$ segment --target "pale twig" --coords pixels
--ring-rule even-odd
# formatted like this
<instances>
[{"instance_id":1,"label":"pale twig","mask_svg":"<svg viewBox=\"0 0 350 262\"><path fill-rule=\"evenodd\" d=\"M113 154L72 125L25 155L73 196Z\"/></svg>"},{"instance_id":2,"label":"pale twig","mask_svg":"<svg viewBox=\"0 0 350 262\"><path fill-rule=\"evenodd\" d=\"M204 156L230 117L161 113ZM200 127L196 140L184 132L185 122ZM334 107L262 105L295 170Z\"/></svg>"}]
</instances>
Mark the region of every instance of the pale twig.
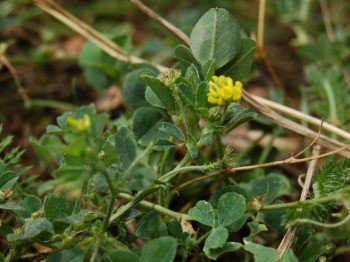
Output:
<instances>
[{"instance_id":1,"label":"pale twig","mask_svg":"<svg viewBox=\"0 0 350 262\"><path fill-rule=\"evenodd\" d=\"M321 125L320 125L318 133L314 140L305 148L293 157L295 158L299 157L301 155L314 145L321 134L322 128L323 121L322 123L321 121Z\"/></svg>"},{"instance_id":2,"label":"pale twig","mask_svg":"<svg viewBox=\"0 0 350 262\"><path fill-rule=\"evenodd\" d=\"M190 44L190 41L188 37L185 33L162 17L142 3L141 1L137 0L128 0L131 2L136 6L143 12L168 30L185 44L188 45Z\"/></svg>"},{"instance_id":3,"label":"pale twig","mask_svg":"<svg viewBox=\"0 0 350 262\"><path fill-rule=\"evenodd\" d=\"M267 57L264 45L264 38L265 22L266 4L266 0L260 0L259 3L258 19L257 32L258 35L257 40L257 48L256 57L262 61L266 69L270 75L272 80L277 88L281 90L284 94L285 93L282 82L279 77L275 70L269 61Z\"/></svg>"},{"instance_id":4,"label":"pale twig","mask_svg":"<svg viewBox=\"0 0 350 262\"><path fill-rule=\"evenodd\" d=\"M140 64L144 63L153 65L161 71L169 70L167 68L158 64L152 63L135 56L129 54L119 46L115 43L110 40L82 21L69 13L55 3L51 1L47 0L32 0L37 6L70 28L76 32L92 42L108 54L118 60L133 64Z\"/></svg>"},{"instance_id":5,"label":"pale twig","mask_svg":"<svg viewBox=\"0 0 350 262\"><path fill-rule=\"evenodd\" d=\"M89 26L65 11L57 5L47 0L32 0L41 8L46 12L54 17L78 33L90 40L108 54L117 59L128 62L132 64L143 63L150 63L138 57L128 55L123 49L120 53L121 48ZM269 118L278 124L280 124L284 127L305 136L314 138L317 134L315 132L290 120L284 118L274 112L266 106L251 98L249 93L245 91L244 100L261 113ZM319 139L319 143L326 148L331 149L337 148L343 145L343 144L335 140L322 135ZM170 69L159 64L151 63L153 65L163 72ZM341 153L345 156L350 156L350 151ZM272 111L275 114L271 114Z\"/></svg>"},{"instance_id":6,"label":"pale twig","mask_svg":"<svg viewBox=\"0 0 350 262\"><path fill-rule=\"evenodd\" d=\"M328 5L327 0L320 0L321 11L327 35L329 39L332 43L336 42L336 37L333 28L331 20L331 18Z\"/></svg>"},{"instance_id":7,"label":"pale twig","mask_svg":"<svg viewBox=\"0 0 350 262\"><path fill-rule=\"evenodd\" d=\"M19 94L23 100L25 105L31 104L30 103L30 98L26 90L22 84L20 79L18 75L16 70L12 64L5 55L1 55L0 60L1 63L6 66L13 78Z\"/></svg>"},{"instance_id":8,"label":"pale twig","mask_svg":"<svg viewBox=\"0 0 350 262\"><path fill-rule=\"evenodd\" d=\"M290 107L280 104L264 98L255 95L251 95L251 97L261 104L265 105L277 111L306 122L313 125L319 126L322 120L319 119L315 117L308 115ZM341 137L345 139L350 140L350 133L335 126L327 122L323 122L322 127L323 129Z\"/></svg>"},{"instance_id":9,"label":"pale twig","mask_svg":"<svg viewBox=\"0 0 350 262\"><path fill-rule=\"evenodd\" d=\"M238 171L245 171L258 168L261 168L277 166L288 164L294 164L304 162L311 160L322 158L338 153L348 148L350 148L350 144L349 144L337 149L320 155L297 159L294 157L290 157L286 159L272 162L269 162L261 164L250 165L246 166L236 167L229 169L220 170L220 171L203 176L195 178L184 183L177 187L176 190L179 190L184 188L190 185L206 179L220 175L225 172L234 174Z\"/></svg>"},{"instance_id":10,"label":"pale twig","mask_svg":"<svg viewBox=\"0 0 350 262\"><path fill-rule=\"evenodd\" d=\"M284 256L283 255L287 253L291 246L296 233L296 228L294 227L289 227L278 248L279 255L279 259L280 259ZM311 184L312 178L315 170L317 159L313 159L310 163L307 172L303 186L302 192L300 197L300 201L302 201L306 200ZM313 148L312 155L313 156L318 156L320 152L321 148L318 144Z\"/></svg>"},{"instance_id":11,"label":"pale twig","mask_svg":"<svg viewBox=\"0 0 350 262\"><path fill-rule=\"evenodd\" d=\"M257 40L257 44L258 48L263 48L264 44L263 38L264 38L265 17L266 1L267 0L260 0L259 3L258 20L258 28L257 33L258 35Z\"/></svg>"},{"instance_id":12,"label":"pale twig","mask_svg":"<svg viewBox=\"0 0 350 262\"><path fill-rule=\"evenodd\" d=\"M244 94L243 96L244 100L263 115L270 119L274 122L278 124L283 127L293 131L299 134L313 139L317 136L316 132L302 125L288 119L280 115L266 105L262 104L257 100L251 94L244 90ZM318 139L318 144L326 148L331 149L336 149L340 147L344 147L345 144L321 134ZM350 150L342 150L338 153L346 157L350 157ZM319 124L322 121L320 120Z\"/></svg>"}]
</instances>

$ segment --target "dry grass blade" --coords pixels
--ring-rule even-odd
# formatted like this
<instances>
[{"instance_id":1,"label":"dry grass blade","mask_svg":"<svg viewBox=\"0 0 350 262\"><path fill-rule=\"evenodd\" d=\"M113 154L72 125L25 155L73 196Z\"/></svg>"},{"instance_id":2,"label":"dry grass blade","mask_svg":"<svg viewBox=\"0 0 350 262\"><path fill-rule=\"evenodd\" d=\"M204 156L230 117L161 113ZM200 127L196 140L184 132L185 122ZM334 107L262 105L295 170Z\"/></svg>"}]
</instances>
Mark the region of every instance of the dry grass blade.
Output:
<instances>
[{"instance_id":1,"label":"dry grass blade","mask_svg":"<svg viewBox=\"0 0 350 262\"><path fill-rule=\"evenodd\" d=\"M318 155L312 155L314 156L298 159L297 159L293 156L286 159L277 161L245 166L236 167L229 169L219 170L221 171L216 172L193 179L186 182L177 187L176 190L179 190L184 188L190 185L209 178L217 176L225 172L230 173L233 175L238 171L243 171L250 170L258 168L262 168L269 167L278 166L286 164L294 164L308 161L326 157L340 152L342 151L350 148L350 144L348 144L340 148Z\"/></svg>"},{"instance_id":2,"label":"dry grass blade","mask_svg":"<svg viewBox=\"0 0 350 262\"><path fill-rule=\"evenodd\" d=\"M145 63L151 64L156 67L161 71L165 71L169 69L161 65L149 62L137 57L130 55L117 45L77 18L70 14L53 2L46 0L32 0L36 5L75 31L94 43L111 56L119 60L127 62L132 64ZM246 90L244 93L244 99L248 103L262 114L269 118L273 121L288 129L307 137L313 138L316 136L316 132L281 116L252 97ZM319 144L328 149L335 149L343 146L344 144L338 141L322 135L319 139ZM350 151L341 151L340 149L339 153L346 157L350 157Z\"/></svg>"},{"instance_id":3,"label":"dry grass blade","mask_svg":"<svg viewBox=\"0 0 350 262\"><path fill-rule=\"evenodd\" d=\"M289 107L272 101L255 95L251 95L251 97L261 104L265 105L275 110L288 115L304 121L310 124L314 125L319 126L322 121L319 119L303 113L299 111ZM326 122L322 122L322 128L332 133L348 140L350 140L350 133L347 132L333 125Z\"/></svg>"},{"instance_id":4,"label":"dry grass blade","mask_svg":"<svg viewBox=\"0 0 350 262\"><path fill-rule=\"evenodd\" d=\"M288 119L280 115L266 105L259 103L251 94L244 90L244 97L243 95L244 100L263 115L270 119L274 122L285 128L293 131L299 134L313 139L313 138L317 136L316 132L302 125ZM332 139L324 135L320 135L318 139L318 143L324 147L330 149L336 149L340 147L344 147L344 144L334 139ZM350 150L345 150L337 152L346 157L350 157Z\"/></svg>"},{"instance_id":5,"label":"dry grass blade","mask_svg":"<svg viewBox=\"0 0 350 262\"><path fill-rule=\"evenodd\" d=\"M55 3L51 1L47 0L32 0L37 6L70 28L95 44L108 54L113 57L121 61L133 64L141 64L139 63L151 64L156 67L160 70L163 71L167 70L167 68L157 64L151 63L138 57L130 55L126 52L118 45L102 35L94 29L79 19L69 13Z\"/></svg>"},{"instance_id":6,"label":"dry grass blade","mask_svg":"<svg viewBox=\"0 0 350 262\"><path fill-rule=\"evenodd\" d=\"M1 63L6 66L14 80L16 86L19 94L23 100L26 105L29 105L30 103L30 98L20 79L18 74L15 68L5 55L1 55L0 58L0 65Z\"/></svg>"},{"instance_id":7,"label":"dry grass blade","mask_svg":"<svg viewBox=\"0 0 350 262\"><path fill-rule=\"evenodd\" d=\"M130 2L131 2L136 6L143 12L154 20L158 23L163 26L174 35L187 45L189 45L190 41L187 35L178 28L160 16L155 12L142 3L141 1L137 0L130 0Z\"/></svg>"},{"instance_id":8,"label":"dry grass blade","mask_svg":"<svg viewBox=\"0 0 350 262\"><path fill-rule=\"evenodd\" d=\"M290 227L287 231L280 244L278 248L279 255L279 259L280 259L284 256L283 255L287 253L291 246L296 233L296 228L294 227ZM307 172L303 186L302 192L300 197L300 201L302 201L306 200L311 184L312 178L315 170L317 159L313 159L310 163ZM321 150L321 146L317 145L313 148L312 155L313 156L318 156Z\"/></svg>"}]
</instances>

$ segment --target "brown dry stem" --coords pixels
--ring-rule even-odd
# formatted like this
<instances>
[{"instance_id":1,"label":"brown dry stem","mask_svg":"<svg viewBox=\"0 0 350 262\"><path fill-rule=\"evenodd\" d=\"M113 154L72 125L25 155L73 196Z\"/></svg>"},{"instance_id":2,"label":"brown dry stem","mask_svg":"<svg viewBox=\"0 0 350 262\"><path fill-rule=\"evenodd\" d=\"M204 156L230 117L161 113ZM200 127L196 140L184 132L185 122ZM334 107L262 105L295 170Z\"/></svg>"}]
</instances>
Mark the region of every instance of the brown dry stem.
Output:
<instances>
[{"instance_id":1,"label":"brown dry stem","mask_svg":"<svg viewBox=\"0 0 350 262\"><path fill-rule=\"evenodd\" d=\"M284 256L283 255L287 253L291 246L295 236L296 232L296 227L289 227L278 248L279 255L279 259L280 259ZM312 178L315 170L317 159L313 159L310 163L307 172L303 186L302 192L300 197L300 201L302 201L306 200L311 184ZM317 145L313 148L312 155L313 156L318 156L321 150L321 146Z\"/></svg>"}]
</instances>

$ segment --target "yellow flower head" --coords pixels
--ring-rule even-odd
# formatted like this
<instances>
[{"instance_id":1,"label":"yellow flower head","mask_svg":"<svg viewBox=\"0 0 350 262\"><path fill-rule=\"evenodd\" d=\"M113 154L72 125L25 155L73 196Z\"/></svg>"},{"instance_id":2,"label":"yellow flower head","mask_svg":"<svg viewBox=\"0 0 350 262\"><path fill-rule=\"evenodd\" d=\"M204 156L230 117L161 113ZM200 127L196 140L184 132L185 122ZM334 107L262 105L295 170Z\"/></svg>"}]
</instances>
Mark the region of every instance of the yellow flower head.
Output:
<instances>
[{"instance_id":1,"label":"yellow flower head","mask_svg":"<svg viewBox=\"0 0 350 262\"><path fill-rule=\"evenodd\" d=\"M243 87L241 82L237 80L234 84L232 78L223 76L213 76L211 81L209 81L209 86L208 101L210 104L222 106L230 102L231 101L236 102L240 100L242 95L242 91Z\"/></svg>"},{"instance_id":2,"label":"yellow flower head","mask_svg":"<svg viewBox=\"0 0 350 262\"><path fill-rule=\"evenodd\" d=\"M90 130L91 124L91 120L89 115L88 114L84 114L82 118L76 119L72 117L68 117L67 120L67 122L68 126L72 127L75 131L83 133L83 132L87 132Z\"/></svg>"}]
</instances>

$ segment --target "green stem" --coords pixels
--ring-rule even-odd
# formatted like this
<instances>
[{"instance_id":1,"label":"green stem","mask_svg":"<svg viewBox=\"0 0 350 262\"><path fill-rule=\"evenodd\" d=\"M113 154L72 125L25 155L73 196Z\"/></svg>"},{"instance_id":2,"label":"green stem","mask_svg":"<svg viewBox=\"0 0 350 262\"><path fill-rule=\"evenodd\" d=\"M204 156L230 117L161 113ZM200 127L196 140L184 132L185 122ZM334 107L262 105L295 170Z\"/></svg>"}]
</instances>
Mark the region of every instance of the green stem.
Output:
<instances>
[{"instance_id":1,"label":"green stem","mask_svg":"<svg viewBox=\"0 0 350 262\"><path fill-rule=\"evenodd\" d=\"M171 90L173 94L175 101L178 105L179 107L181 116L185 126L186 132L188 134L190 134L190 128L189 130L190 125L187 118L186 114L185 109L180 98L178 88L176 85L173 85L171 88Z\"/></svg>"},{"instance_id":2,"label":"green stem","mask_svg":"<svg viewBox=\"0 0 350 262\"><path fill-rule=\"evenodd\" d=\"M83 183L79 197L76 201L74 206L73 213L74 214L76 213L78 208L80 205L82 201L82 199L86 191L89 179L90 176L88 176L83 182Z\"/></svg>"},{"instance_id":3,"label":"green stem","mask_svg":"<svg viewBox=\"0 0 350 262\"><path fill-rule=\"evenodd\" d=\"M321 227L326 228L335 228L343 225L347 223L350 219L350 213L348 210L348 213L346 217L340 221L335 223L324 223L320 222L305 218L306 219L297 219L288 224L288 226L293 226L299 224L310 224Z\"/></svg>"},{"instance_id":4,"label":"green stem","mask_svg":"<svg viewBox=\"0 0 350 262\"><path fill-rule=\"evenodd\" d=\"M221 161L219 161L207 165L193 166L189 166L177 168L167 173L161 177L160 176L159 181L165 183L169 181L180 173L194 171L199 171L204 172L214 170L222 167L223 165Z\"/></svg>"},{"instance_id":5,"label":"green stem","mask_svg":"<svg viewBox=\"0 0 350 262\"><path fill-rule=\"evenodd\" d=\"M130 210L147 196L158 190L161 187L158 185L152 185L146 189L139 191L134 197L131 201L124 205L119 208L116 213L111 216L109 220L110 223L118 221L123 215L127 214Z\"/></svg>"},{"instance_id":6,"label":"green stem","mask_svg":"<svg viewBox=\"0 0 350 262\"><path fill-rule=\"evenodd\" d=\"M115 192L113 184L108 174L104 171L102 173L108 185L111 195L110 201L108 206L106 215L103 221L102 230L103 232L106 231L107 227L108 227L110 218L112 214L113 209L115 204L116 196L116 192Z\"/></svg>"},{"instance_id":7,"label":"green stem","mask_svg":"<svg viewBox=\"0 0 350 262\"><path fill-rule=\"evenodd\" d=\"M273 143L276 138L277 138L280 133L281 129L279 127L275 127L273 131L271 136L266 147L265 146L257 162L257 164L265 163L273 147ZM264 173L263 169L257 169L255 170L256 174L259 174L263 175Z\"/></svg>"},{"instance_id":8,"label":"green stem","mask_svg":"<svg viewBox=\"0 0 350 262\"><path fill-rule=\"evenodd\" d=\"M196 247L203 241L211 234L212 230L210 230L205 233L199 238L195 241L193 246Z\"/></svg>"},{"instance_id":9,"label":"green stem","mask_svg":"<svg viewBox=\"0 0 350 262\"><path fill-rule=\"evenodd\" d=\"M90 262L94 262L98 261L99 252L100 244L100 240L101 242L100 238L98 238L95 246L94 251L91 257Z\"/></svg>"},{"instance_id":10,"label":"green stem","mask_svg":"<svg viewBox=\"0 0 350 262\"><path fill-rule=\"evenodd\" d=\"M221 140L221 136L219 134L215 134L215 137L217 142L218 158L221 159L222 159L224 155L223 150L223 146Z\"/></svg>"},{"instance_id":11,"label":"green stem","mask_svg":"<svg viewBox=\"0 0 350 262\"><path fill-rule=\"evenodd\" d=\"M76 108L74 105L66 103L53 100L34 99L31 99L29 103L25 106L29 108L34 107L45 107L64 110L71 111L75 110Z\"/></svg>"},{"instance_id":12,"label":"green stem","mask_svg":"<svg viewBox=\"0 0 350 262\"><path fill-rule=\"evenodd\" d=\"M159 205L143 200L138 203L138 204L144 207L158 211L164 214L174 218L177 220L185 219L186 220L190 220L188 216L185 214L184 214L170 210ZM124 193L120 193L119 192L118 197L128 200L133 200L134 196Z\"/></svg>"},{"instance_id":13,"label":"green stem","mask_svg":"<svg viewBox=\"0 0 350 262\"><path fill-rule=\"evenodd\" d=\"M331 195L333 196L328 196L321 198L307 200L301 201L297 201L286 203L277 204L269 205L265 205L260 208L259 211L267 211L284 209L291 208L296 208L303 204L319 204L329 202L334 200L338 200L338 195Z\"/></svg>"},{"instance_id":14,"label":"green stem","mask_svg":"<svg viewBox=\"0 0 350 262\"><path fill-rule=\"evenodd\" d=\"M169 159L171 148L169 148L165 150L163 155L162 158L161 162L159 166L158 172L158 176L160 176L164 175Z\"/></svg>"}]
</instances>

